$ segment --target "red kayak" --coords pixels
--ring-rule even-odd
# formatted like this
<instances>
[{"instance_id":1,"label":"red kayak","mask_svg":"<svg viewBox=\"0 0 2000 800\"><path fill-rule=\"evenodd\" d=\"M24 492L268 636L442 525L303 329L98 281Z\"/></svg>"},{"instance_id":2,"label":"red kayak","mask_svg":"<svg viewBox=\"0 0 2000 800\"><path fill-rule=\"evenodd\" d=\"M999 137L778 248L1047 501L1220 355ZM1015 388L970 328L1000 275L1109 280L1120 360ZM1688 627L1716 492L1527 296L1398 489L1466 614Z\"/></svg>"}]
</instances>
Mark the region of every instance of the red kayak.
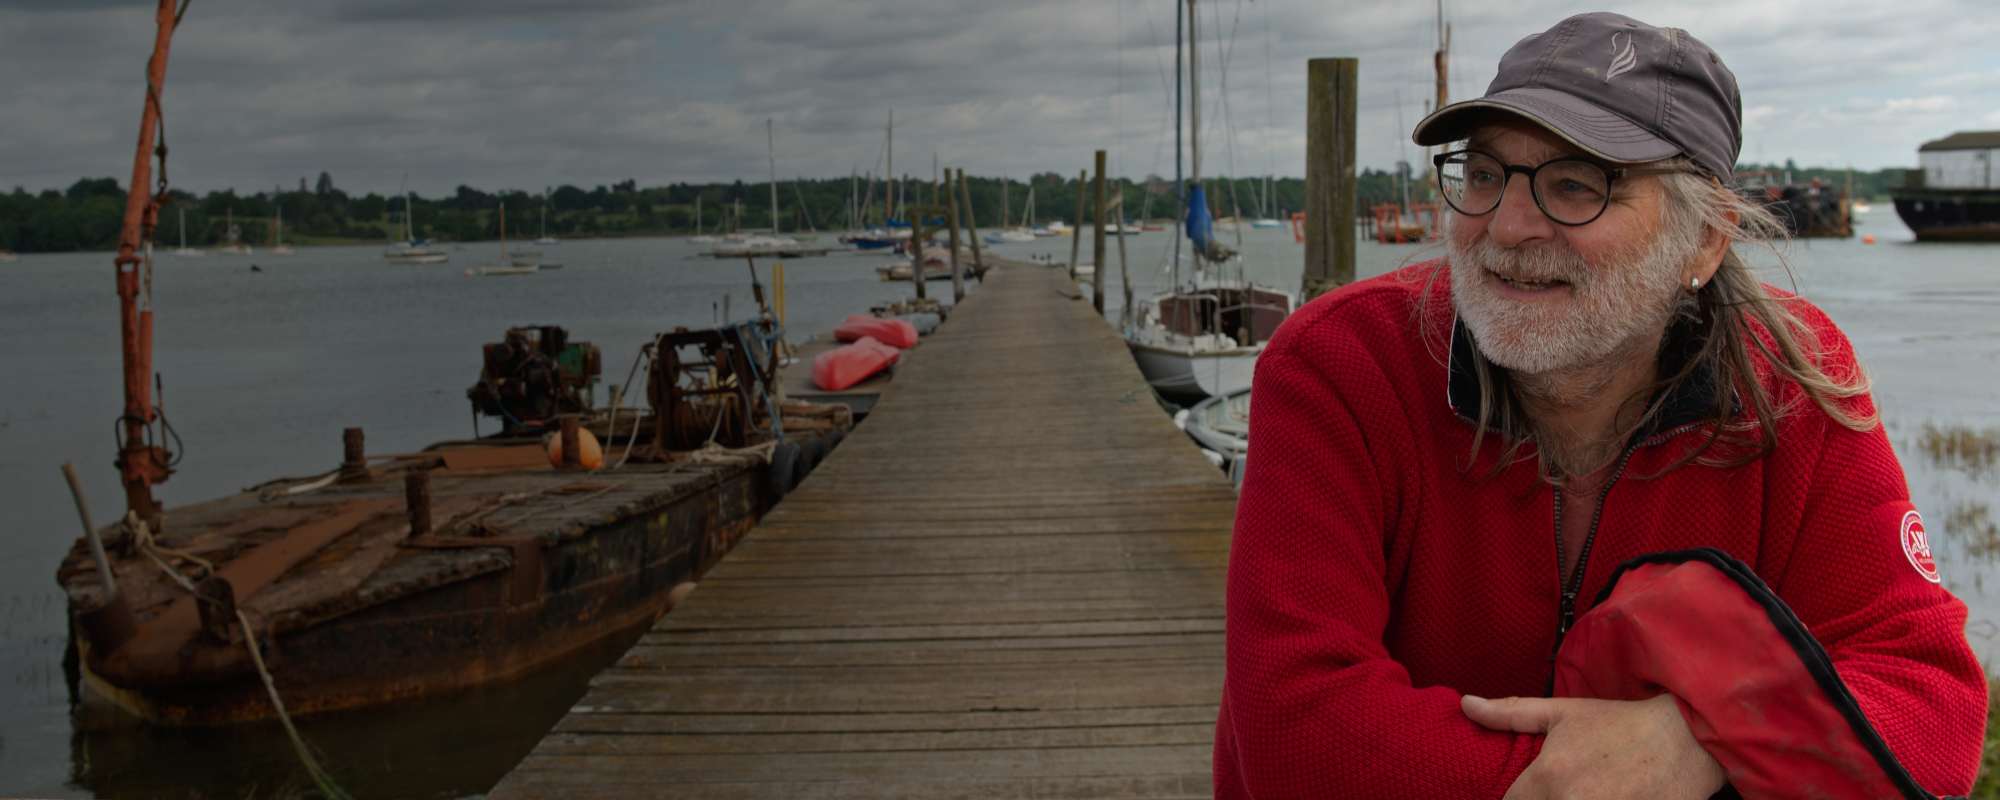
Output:
<instances>
[{"instance_id":1,"label":"red kayak","mask_svg":"<svg viewBox=\"0 0 2000 800\"><path fill-rule=\"evenodd\" d=\"M854 342L870 337L886 345L905 349L917 345L919 334L914 325L904 320L880 318L866 315L851 315L834 330L835 339L842 342Z\"/></svg>"},{"instance_id":2,"label":"red kayak","mask_svg":"<svg viewBox=\"0 0 2000 800\"><path fill-rule=\"evenodd\" d=\"M814 383L824 390L837 391L846 389L893 365L899 359L901 351L870 336L864 336L859 341L821 353L813 358L812 371Z\"/></svg>"}]
</instances>

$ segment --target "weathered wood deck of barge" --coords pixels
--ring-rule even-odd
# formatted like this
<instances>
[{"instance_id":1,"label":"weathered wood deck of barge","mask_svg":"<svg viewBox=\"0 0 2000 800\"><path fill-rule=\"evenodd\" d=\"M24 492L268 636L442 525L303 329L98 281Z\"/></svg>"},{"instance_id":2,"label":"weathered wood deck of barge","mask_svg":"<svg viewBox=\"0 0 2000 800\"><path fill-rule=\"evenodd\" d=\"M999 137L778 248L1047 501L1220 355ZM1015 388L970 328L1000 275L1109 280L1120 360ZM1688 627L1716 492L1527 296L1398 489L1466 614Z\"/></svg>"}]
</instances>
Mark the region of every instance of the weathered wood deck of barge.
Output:
<instances>
[{"instance_id":1,"label":"weathered wood deck of barge","mask_svg":"<svg viewBox=\"0 0 2000 800\"><path fill-rule=\"evenodd\" d=\"M495 797L1048 798L1209 796L1212 733L1223 670L1223 574L1235 500L1228 484L1158 407L1121 340L1056 269L1014 264L992 272L896 379L870 418L617 664L594 679L587 694L490 796Z\"/></svg>"}]
</instances>

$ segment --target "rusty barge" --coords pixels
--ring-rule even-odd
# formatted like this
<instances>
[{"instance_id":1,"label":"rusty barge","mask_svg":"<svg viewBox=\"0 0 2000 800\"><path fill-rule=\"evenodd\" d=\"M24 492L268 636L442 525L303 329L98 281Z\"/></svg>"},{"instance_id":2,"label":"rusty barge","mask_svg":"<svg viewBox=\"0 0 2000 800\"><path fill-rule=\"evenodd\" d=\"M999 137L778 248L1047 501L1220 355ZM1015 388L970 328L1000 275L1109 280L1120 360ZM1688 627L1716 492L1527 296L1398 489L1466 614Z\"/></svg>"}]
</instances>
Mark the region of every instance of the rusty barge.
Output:
<instances>
[{"instance_id":1,"label":"rusty barge","mask_svg":"<svg viewBox=\"0 0 2000 800\"><path fill-rule=\"evenodd\" d=\"M504 420L500 435L439 445L417 453L367 457L358 431L348 431L346 463L325 475L267 483L233 496L164 511L152 524L135 514L99 532L106 559L100 568L87 538L76 542L56 573L69 598L79 672L88 695L158 725L212 725L267 718L276 712L246 640L254 635L276 691L292 715L372 706L514 678L606 639L634 635L651 624L838 443L853 422L846 407L782 401L770 390L776 370L766 327L748 324L662 334L650 345L649 412L619 415L578 408L595 371L595 349L550 327L511 329L505 342L487 346L485 369L468 394L475 407ZM602 440L600 469L588 469L594 442Z\"/></svg>"}]
</instances>

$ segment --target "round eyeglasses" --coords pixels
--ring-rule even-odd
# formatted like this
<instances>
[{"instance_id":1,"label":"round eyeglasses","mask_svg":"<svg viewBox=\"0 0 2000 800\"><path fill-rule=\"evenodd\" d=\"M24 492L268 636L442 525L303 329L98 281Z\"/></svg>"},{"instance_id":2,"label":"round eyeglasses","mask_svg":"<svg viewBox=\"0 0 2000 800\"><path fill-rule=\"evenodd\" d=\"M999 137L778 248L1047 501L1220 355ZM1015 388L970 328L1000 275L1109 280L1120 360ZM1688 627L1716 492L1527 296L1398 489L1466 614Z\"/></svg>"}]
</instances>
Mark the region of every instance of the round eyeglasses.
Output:
<instances>
[{"instance_id":1,"label":"round eyeglasses","mask_svg":"<svg viewBox=\"0 0 2000 800\"><path fill-rule=\"evenodd\" d=\"M1433 158L1439 187L1446 202L1458 213L1479 217L1497 209L1513 173L1525 175L1535 204L1551 221L1568 226L1584 226L1601 216L1608 207L1614 180L1645 174L1696 173L1692 168L1661 168L1609 167L1588 159L1573 157L1558 158L1533 167L1504 164L1493 156L1473 149L1442 153Z\"/></svg>"}]
</instances>

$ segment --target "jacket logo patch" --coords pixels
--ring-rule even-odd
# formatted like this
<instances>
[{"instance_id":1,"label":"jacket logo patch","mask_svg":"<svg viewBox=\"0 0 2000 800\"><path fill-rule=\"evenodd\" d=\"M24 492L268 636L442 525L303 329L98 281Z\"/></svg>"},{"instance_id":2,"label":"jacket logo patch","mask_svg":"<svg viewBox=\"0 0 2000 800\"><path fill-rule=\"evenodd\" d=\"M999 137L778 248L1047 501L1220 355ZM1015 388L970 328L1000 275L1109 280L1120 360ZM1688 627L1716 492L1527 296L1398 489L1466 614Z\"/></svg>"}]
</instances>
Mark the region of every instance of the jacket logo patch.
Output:
<instances>
[{"instance_id":1,"label":"jacket logo patch","mask_svg":"<svg viewBox=\"0 0 2000 800\"><path fill-rule=\"evenodd\" d=\"M1900 525L1900 539L1903 550L1909 562L1923 578L1934 584L1941 583L1922 520L1917 511L1911 510L1902 517Z\"/></svg>"},{"instance_id":2,"label":"jacket logo patch","mask_svg":"<svg viewBox=\"0 0 2000 800\"><path fill-rule=\"evenodd\" d=\"M1612 51L1612 58L1605 72L1603 81L1608 83L1612 79L1630 71L1637 66L1637 56L1629 33L1617 32L1611 37Z\"/></svg>"}]
</instances>

